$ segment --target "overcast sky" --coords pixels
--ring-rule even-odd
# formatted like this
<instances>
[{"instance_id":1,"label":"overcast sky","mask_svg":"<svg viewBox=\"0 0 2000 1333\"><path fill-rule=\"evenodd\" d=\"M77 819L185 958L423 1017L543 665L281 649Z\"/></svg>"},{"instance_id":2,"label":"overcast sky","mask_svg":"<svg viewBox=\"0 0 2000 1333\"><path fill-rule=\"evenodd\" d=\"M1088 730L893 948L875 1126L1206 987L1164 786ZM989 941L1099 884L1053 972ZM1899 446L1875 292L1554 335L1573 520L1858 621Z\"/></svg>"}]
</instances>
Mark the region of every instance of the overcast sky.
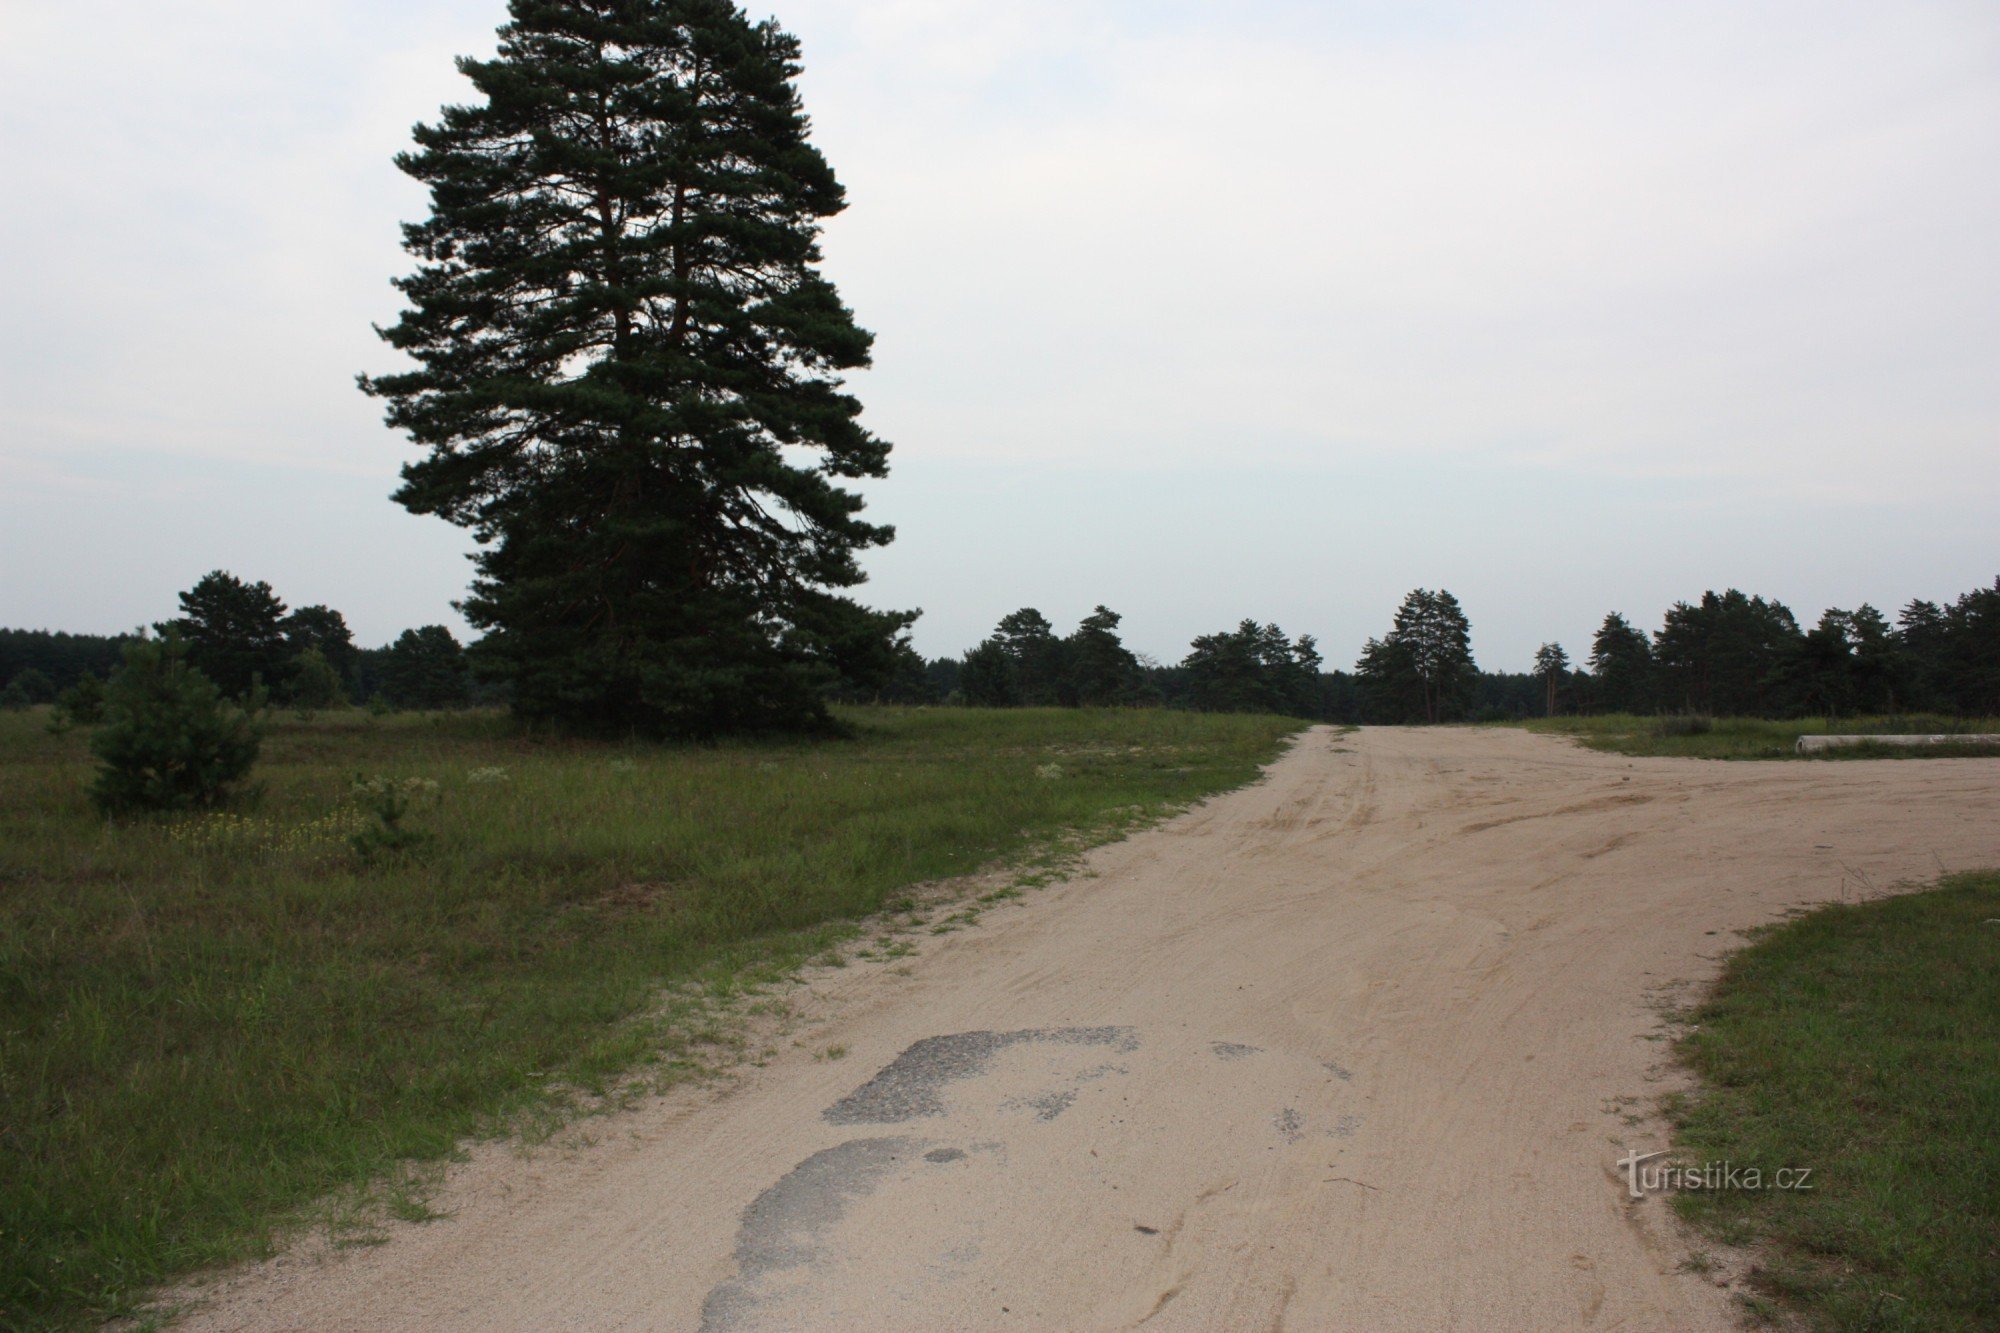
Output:
<instances>
[{"instance_id":1,"label":"overcast sky","mask_svg":"<svg viewBox=\"0 0 2000 1333\"><path fill-rule=\"evenodd\" d=\"M827 235L828 271L877 340L875 369L855 378L871 426L897 449L871 510L901 537L868 560L873 605L925 608L916 642L929 655L962 651L1010 609L1034 604L1065 629L1100 601L1123 613L1132 647L1174 661L1192 637L1252 617L1319 637L1330 665L1347 666L1411 586L1445 586L1467 605L1482 666L1520 670L1547 638L1581 656L1606 610L1653 628L1668 603L1730 584L1781 598L1808 622L1827 606L1954 596L2000 573L2000 7L1990 1L1405 3L1284 0L785 0L778 17L804 41L806 106L853 203ZM176 592L216 566L342 610L366 644L442 620L470 577L461 533L387 501L408 450L351 378L396 364L369 327L395 318L398 222L422 215L423 193L390 165L413 124L464 93L451 57L490 52L500 0L0 0L0 624L108 632L170 615Z\"/></svg>"}]
</instances>

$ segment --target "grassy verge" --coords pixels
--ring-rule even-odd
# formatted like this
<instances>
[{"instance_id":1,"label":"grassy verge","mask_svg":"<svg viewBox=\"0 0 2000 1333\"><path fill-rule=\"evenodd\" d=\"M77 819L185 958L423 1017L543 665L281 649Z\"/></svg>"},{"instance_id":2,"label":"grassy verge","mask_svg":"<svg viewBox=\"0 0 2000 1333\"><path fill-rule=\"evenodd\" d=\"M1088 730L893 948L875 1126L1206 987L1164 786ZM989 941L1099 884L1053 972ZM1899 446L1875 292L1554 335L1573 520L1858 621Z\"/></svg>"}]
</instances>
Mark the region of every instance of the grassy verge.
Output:
<instances>
[{"instance_id":1,"label":"grassy verge","mask_svg":"<svg viewBox=\"0 0 2000 1333\"><path fill-rule=\"evenodd\" d=\"M1676 1155L1686 1161L1813 1169L1810 1191L1685 1193L1674 1202L1691 1221L1726 1244L1753 1246L1758 1258L1751 1308L1767 1316L1800 1315L1812 1326L1839 1329L1992 1329L2000 1326L2000 872L1957 877L1928 892L1848 906L1832 905L1768 931L1733 959L1679 1049L1705 1086L1669 1107L1676 1124Z\"/></svg>"},{"instance_id":2,"label":"grassy verge","mask_svg":"<svg viewBox=\"0 0 2000 1333\"><path fill-rule=\"evenodd\" d=\"M0 714L0 1327L65 1326L119 1311L162 1278L254 1253L315 1200L380 1179L404 1162L440 1159L464 1135L499 1131L566 1094L587 1096L644 1067L667 1068L705 1034L701 1001L820 954L912 885L1130 829L1168 809L1247 781L1301 723L1173 712L854 710L855 741L688 750L533 741L496 716L276 719L257 774L265 788L254 807L226 815L104 824L87 807L85 739L48 734L39 714ZM409 794L408 848L357 850L354 836L382 826L356 779L392 781Z\"/></svg>"},{"instance_id":3,"label":"grassy verge","mask_svg":"<svg viewBox=\"0 0 2000 1333\"><path fill-rule=\"evenodd\" d=\"M1530 722L1529 729L1540 733L1572 736L1591 749L1637 756L1671 756L1728 759L1814 759L1832 761L1878 758L2000 757L2000 746L1969 744L1908 748L1862 744L1801 756L1795 749L1799 736L1807 734L1871 735L2000 733L2000 719L1972 719L1925 715L1834 719L1820 718L1777 720L1744 718L1654 717L1616 714L1584 717L1561 717Z\"/></svg>"}]
</instances>

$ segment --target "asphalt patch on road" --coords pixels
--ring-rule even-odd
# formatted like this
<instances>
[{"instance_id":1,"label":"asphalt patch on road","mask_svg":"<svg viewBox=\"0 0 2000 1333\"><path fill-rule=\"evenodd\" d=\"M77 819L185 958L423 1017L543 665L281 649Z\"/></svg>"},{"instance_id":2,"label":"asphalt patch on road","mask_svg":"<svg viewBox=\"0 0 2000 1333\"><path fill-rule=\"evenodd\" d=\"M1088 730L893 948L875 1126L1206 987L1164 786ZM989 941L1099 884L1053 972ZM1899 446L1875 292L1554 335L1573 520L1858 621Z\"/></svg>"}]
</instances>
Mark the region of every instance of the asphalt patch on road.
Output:
<instances>
[{"instance_id":1,"label":"asphalt patch on road","mask_svg":"<svg viewBox=\"0 0 2000 1333\"><path fill-rule=\"evenodd\" d=\"M997 1054L1011 1047L1027 1043L1098 1046L1127 1054L1140 1046L1136 1031L1130 1027L1104 1026L1029 1029L1009 1032L978 1031L933 1037L916 1042L862 1086L825 1110L821 1118L835 1125L897 1124L947 1114L942 1091L953 1083L985 1074ZM1048 1119L1060 1113L1064 1106L1038 1107Z\"/></svg>"},{"instance_id":2,"label":"asphalt patch on road","mask_svg":"<svg viewBox=\"0 0 2000 1333\"><path fill-rule=\"evenodd\" d=\"M735 1251L738 1276L713 1288L704 1302L701 1329L709 1333L745 1326L763 1299L758 1287L773 1275L815 1263L826 1240L854 1200L866 1196L924 1146L921 1140L897 1137L853 1140L817 1153L800 1163L752 1202L742 1215Z\"/></svg>"}]
</instances>

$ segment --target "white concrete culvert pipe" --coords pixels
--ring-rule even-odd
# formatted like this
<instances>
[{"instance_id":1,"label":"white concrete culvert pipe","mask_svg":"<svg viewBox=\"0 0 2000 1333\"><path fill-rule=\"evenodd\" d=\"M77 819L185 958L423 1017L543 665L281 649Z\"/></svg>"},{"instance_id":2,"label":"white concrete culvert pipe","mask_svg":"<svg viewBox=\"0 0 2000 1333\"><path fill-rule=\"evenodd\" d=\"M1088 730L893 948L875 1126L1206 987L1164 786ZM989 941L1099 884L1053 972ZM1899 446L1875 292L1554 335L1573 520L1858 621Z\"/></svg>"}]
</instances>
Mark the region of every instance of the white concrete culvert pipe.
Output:
<instances>
[{"instance_id":1,"label":"white concrete culvert pipe","mask_svg":"<svg viewBox=\"0 0 2000 1333\"><path fill-rule=\"evenodd\" d=\"M1865 744L1905 747L1917 747L1941 745L2000 745L2000 734L1981 734L1881 735L1846 734L1840 735L1801 735L1795 747L1799 753L1810 753L1838 747Z\"/></svg>"}]
</instances>

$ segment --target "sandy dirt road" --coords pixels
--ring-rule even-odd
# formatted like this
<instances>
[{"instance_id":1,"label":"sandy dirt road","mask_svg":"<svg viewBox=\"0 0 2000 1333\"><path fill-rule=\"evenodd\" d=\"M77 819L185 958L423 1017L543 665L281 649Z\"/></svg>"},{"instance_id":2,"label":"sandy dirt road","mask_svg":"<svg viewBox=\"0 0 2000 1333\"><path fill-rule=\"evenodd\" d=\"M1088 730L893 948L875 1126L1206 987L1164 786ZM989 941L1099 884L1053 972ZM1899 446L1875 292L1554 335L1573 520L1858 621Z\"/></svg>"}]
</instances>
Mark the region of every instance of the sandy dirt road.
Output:
<instances>
[{"instance_id":1,"label":"sandy dirt road","mask_svg":"<svg viewBox=\"0 0 2000 1333\"><path fill-rule=\"evenodd\" d=\"M1627 1123L1632 1101L1659 1093L1661 988L1708 980L1739 931L1806 903L1883 890L1900 880L2000 862L2000 760L1739 764L1618 758L1510 730L1374 730L1309 733L1260 783L1091 857L1093 876L1044 891L898 964L829 970L811 980L783 1054L720 1091L685 1090L591 1127L593 1146L530 1156L489 1148L456 1173L441 1202L451 1219L399 1230L385 1247L263 1264L212 1288L194 1329L1398 1329L1729 1328L1729 1294L1676 1268L1683 1254L1655 1202L1631 1206L1612 1165L1625 1148L1660 1146L1658 1125Z\"/></svg>"}]
</instances>

